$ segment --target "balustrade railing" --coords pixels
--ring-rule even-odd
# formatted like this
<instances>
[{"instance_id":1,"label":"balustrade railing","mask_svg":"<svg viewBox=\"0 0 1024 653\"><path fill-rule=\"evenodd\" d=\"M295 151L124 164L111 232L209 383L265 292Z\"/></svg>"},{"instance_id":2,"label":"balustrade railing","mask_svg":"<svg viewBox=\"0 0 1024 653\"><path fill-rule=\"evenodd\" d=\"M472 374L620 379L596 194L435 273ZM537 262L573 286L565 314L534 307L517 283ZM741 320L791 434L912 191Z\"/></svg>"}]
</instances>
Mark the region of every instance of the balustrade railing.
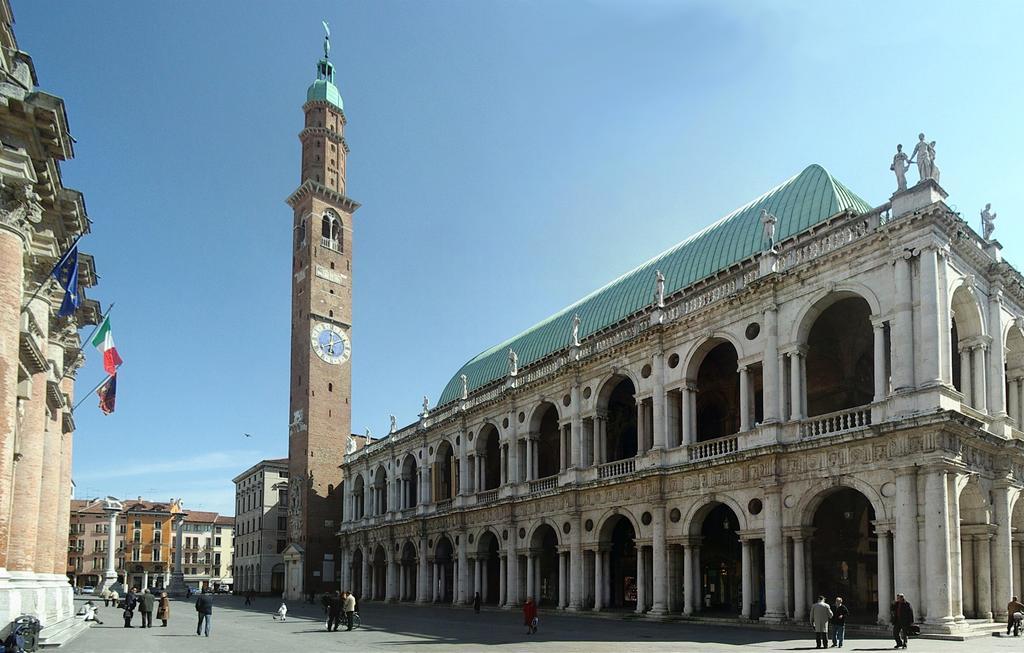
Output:
<instances>
[{"instance_id":1,"label":"balustrade railing","mask_svg":"<svg viewBox=\"0 0 1024 653\"><path fill-rule=\"evenodd\" d=\"M871 411L869 405L813 417L804 421L801 425L801 437L814 437L837 434L865 427L871 425Z\"/></svg>"},{"instance_id":2,"label":"balustrade railing","mask_svg":"<svg viewBox=\"0 0 1024 653\"><path fill-rule=\"evenodd\" d=\"M444 499L436 502L435 506L436 512L442 512L451 509L453 503L453 499Z\"/></svg>"},{"instance_id":3,"label":"balustrade railing","mask_svg":"<svg viewBox=\"0 0 1024 653\"><path fill-rule=\"evenodd\" d=\"M321 245L326 248L336 251L339 251L338 241L322 236L321 239Z\"/></svg>"},{"instance_id":4,"label":"balustrade railing","mask_svg":"<svg viewBox=\"0 0 1024 653\"><path fill-rule=\"evenodd\" d=\"M491 490L482 491L477 493L477 503L480 504L488 503L497 500L498 496L498 489L493 489Z\"/></svg>"},{"instance_id":5,"label":"balustrade railing","mask_svg":"<svg viewBox=\"0 0 1024 653\"><path fill-rule=\"evenodd\" d=\"M689 447L689 456L690 460L702 460L730 454L738 451L738 436L732 435L694 444Z\"/></svg>"},{"instance_id":6,"label":"balustrade railing","mask_svg":"<svg viewBox=\"0 0 1024 653\"><path fill-rule=\"evenodd\" d=\"M598 468L598 476L603 479L612 478L629 474L635 472L636 458L629 458L627 459L601 464Z\"/></svg>"},{"instance_id":7,"label":"balustrade railing","mask_svg":"<svg viewBox=\"0 0 1024 653\"><path fill-rule=\"evenodd\" d=\"M531 493L541 492L551 490L555 488L557 484L557 476L550 476L545 478L531 481L529 483L529 488Z\"/></svg>"}]
</instances>

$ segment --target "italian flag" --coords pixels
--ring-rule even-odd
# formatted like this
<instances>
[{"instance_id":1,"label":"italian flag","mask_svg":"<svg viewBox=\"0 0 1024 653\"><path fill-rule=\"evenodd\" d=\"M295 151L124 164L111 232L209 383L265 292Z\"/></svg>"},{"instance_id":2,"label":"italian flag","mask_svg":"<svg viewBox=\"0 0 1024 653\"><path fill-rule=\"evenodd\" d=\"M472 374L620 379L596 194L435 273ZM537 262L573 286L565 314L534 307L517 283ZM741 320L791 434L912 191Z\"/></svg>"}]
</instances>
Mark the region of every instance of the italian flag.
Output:
<instances>
[{"instance_id":1,"label":"italian flag","mask_svg":"<svg viewBox=\"0 0 1024 653\"><path fill-rule=\"evenodd\" d=\"M112 335L109 318L105 318L101 324L91 342L103 355L103 366L108 375L112 375L116 373L117 367L123 363L123 362L116 349Z\"/></svg>"}]
</instances>

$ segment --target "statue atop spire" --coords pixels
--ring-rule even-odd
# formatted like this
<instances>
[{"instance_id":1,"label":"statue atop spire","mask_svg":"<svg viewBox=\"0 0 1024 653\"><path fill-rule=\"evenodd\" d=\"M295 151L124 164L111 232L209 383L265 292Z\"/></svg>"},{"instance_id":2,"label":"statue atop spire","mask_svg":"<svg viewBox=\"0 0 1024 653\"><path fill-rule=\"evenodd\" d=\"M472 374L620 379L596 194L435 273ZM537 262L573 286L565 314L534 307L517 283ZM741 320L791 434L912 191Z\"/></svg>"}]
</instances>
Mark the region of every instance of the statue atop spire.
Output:
<instances>
[{"instance_id":1,"label":"statue atop spire","mask_svg":"<svg viewBox=\"0 0 1024 653\"><path fill-rule=\"evenodd\" d=\"M324 44L324 58L327 59L329 58L330 46L330 31L328 22L324 20L322 23L325 31Z\"/></svg>"}]
</instances>

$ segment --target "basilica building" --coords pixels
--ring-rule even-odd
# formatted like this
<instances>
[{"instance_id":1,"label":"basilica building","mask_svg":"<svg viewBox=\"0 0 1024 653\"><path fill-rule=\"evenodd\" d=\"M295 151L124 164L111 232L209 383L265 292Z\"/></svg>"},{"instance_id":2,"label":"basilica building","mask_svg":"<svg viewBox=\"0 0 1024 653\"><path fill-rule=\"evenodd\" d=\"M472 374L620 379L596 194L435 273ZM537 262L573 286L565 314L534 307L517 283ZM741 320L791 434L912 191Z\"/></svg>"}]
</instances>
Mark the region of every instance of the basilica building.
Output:
<instances>
[{"instance_id":1,"label":"basilica building","mask_svg":"<svg viewBox=\"0 0 1024 653\"><path fill-rule=\"evenodd\" d=\"M819 165L814 165L552 317L472 358L450 379L434 408L425 403L419 421L344 456L337 573L340 584L365 600L465 604L479 591L484 603L511 608L532 597L549 610L626 611L658 618L725 618L766 622L805 621L814 596L844 597L854 623L888 623L895 593L904 594L932 633L962 633L982 620L1004 619L1008 599L1021 591L1024 538L1024 426L1024 278L1003 259L988 218L983 238L948 205L936 168L921 166L921 179L910 188L898 172L899 190L879 206L863 200Z\"/></svg>"}]
</instances>

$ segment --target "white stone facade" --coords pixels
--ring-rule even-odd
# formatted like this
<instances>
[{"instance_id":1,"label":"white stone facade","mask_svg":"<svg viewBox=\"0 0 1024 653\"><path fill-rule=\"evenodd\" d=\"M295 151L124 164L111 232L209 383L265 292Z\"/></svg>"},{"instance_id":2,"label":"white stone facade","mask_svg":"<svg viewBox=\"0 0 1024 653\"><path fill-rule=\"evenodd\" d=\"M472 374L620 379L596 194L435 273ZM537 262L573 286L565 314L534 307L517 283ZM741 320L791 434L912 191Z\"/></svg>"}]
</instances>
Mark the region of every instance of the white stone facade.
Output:
<instances>
[{"instance_id":1,"label":"white stone facade","mask_svg":"<svg viewBox=\"0 0 1024 653\"><path fill-rule=\"evenodd\" d=\"M236 489L235 545L234 558L234 591L242 593L250 592L280 594L284 591L284 562L282 553L287 541L287 497L289 477L287 458L261 461L233 479Z\"/></svg>"},{"instance_id":2,"label":"white stone facade","mask_svg":"<svg viewBox=\"0 0 1024 653\"><path fill-rule=\"evenodd\" d=\"M887 623L894 593L904 593L928 628L944 633L962 630L970 617L1003 619L1009 596L1021 592L1024 502L1018 501L1024 477L1021 423L1024 406L1024 286L1020 274L1001 259L998 243L983 240L945 204L945 191L928 179L867 214L845 212L688 288L626 321L522 369L501 387L484 388L345 458L343 525L339 532L342 584L366 600L467 603L478 590L486 602L511 608L533 595L549 606L572 611L622 609L653 615L722 615L768 622L803 621L817 594L846 596L856 622Z\"/></svg>"}]
</instances>

